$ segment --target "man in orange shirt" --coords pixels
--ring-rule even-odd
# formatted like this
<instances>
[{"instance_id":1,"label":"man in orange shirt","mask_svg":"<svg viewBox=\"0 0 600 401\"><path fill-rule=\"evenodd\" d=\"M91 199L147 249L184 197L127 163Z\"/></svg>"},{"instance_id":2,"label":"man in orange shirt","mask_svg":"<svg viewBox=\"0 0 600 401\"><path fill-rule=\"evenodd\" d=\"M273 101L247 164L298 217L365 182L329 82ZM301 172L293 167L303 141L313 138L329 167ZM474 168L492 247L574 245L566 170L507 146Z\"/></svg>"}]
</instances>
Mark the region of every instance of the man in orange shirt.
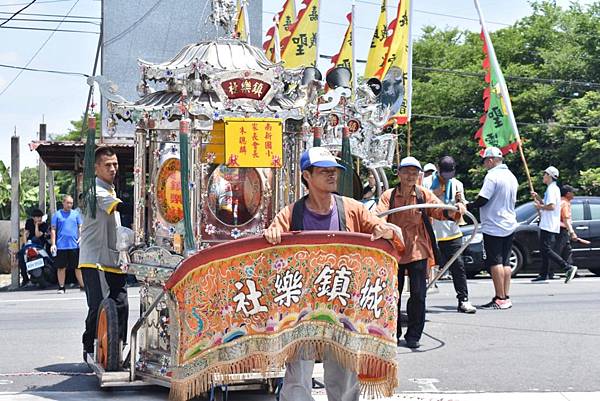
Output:
<instances>
[{"instance_id":1,"label":"man in orange shirt","mask_svg":"<svg viewBox=\"0 0 600 401\"><path fill-rule=\"evenodd\" d=\"M426 283L429 272L429 267L435 264L435 257L434 248L435 240L431 226L431 218L439 220L459 220L466 210L463 204L459 203L457 212L439 209L415 209L386 216L388 221L400 227L406 247L405 251L399 261L399 292L402 293L405 273L407 270L410 280L410 296L407 304L408 326L405 336L407 348L420 348L419 342L424 328L425 318ZM397 187L388 190L383 193L375 211L376 214L402 206L413 205L420 203L431 203L445 205L429 189L417 184L422 169L418 160L413 157L402 158L398 171L400 182ZM401 342L400 308L401 304L399 297L398 308L397 335L399 346Z\"/></svg>"},{"instance_id":2,"label":"man in orange shirt","mask_svg":"<svg viewBox=\"0 0 600 401\"><path fill-rule=\"evenodd\" d=\"M556 251L561 257L565 261L570 265L572 265L572 254L571 241L576 241L578 238L572 226L571 201L574 197L575 190L572 186L564 184L561 188L561 199L560 222L560 230L558 238L557 238ZM573 269L568 270L565 274L565 284L572 280L575 276L577 269L576 267Z\"/></svg>"},{"instance_id":3,"label":"man in orange shirt","mask_svg":"<svg viewBox=\"0 0 600 401\"><path fill-rule=\"evenodd\" d=\"M308 195L281 210L276 216L271 224L264 232L265 239L272 244L281 243L281 233L300 230L322 230L358 232L372 234L372 239L383 238L391 240L400 253L404 250L404 244L400 233L396 228L373 215L359 202L350 198L333 194L337 189L337 183L340 170L345 170L344 166L340 165L325 147L314 147L302 153L301 160L302 182L308 189ZM343 368L331 357L325 356L324 363L326 392L329 400L359 401L360 389L357 375ZM286 363L286 372L280 396L281 401L311 400L312 375L314 360L297 359Z\"/></svg>"}]
</instances>

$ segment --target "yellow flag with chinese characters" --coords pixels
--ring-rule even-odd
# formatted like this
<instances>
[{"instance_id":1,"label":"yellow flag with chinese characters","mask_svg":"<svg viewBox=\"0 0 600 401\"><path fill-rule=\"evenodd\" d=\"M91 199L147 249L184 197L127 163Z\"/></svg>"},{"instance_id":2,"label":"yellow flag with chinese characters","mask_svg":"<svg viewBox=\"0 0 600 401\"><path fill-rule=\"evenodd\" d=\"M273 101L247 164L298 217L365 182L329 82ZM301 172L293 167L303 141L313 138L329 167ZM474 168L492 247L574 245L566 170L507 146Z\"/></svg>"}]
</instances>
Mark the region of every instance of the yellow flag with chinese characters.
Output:
<instances>
[{"instance_id":1,"label":"yellow flag with chinese characters","mask_svg":"<svg viewBox=\"0 0 600 401\"><path fill-rule=\"evenodd\" d=\"M368 79L373 77L382 78L376 74L383 67L387 49L385 46L385 41L387 37L387 23L386 0L382 0L381 10L372 39L364 73L364 77Z\"/></svg>"},{"instance_id":2,"label":"yellow flag with chinese characters","mask_svg":"<svg viewBox=\"0 0 600 401\"><path fill-rule=\"evenodd\" d=\"M243 41L248 42L248 27L246 26L245 9L245 5L238 2L238 7L237 18L235 28L235 37Z\"/></svg>"},{"instance_id":3,"label":"yellow flag with chinese characters","mask_svg":"<svg viewBox=\"0 0 600 401\"><path fill-rule=\"evenodd\" d=\"M304 0L302 4L305 6L299 13L295 24L292 26L290 35L282 41L282 53L281 58L284 63L286 68L294 68L304 66L316 66L317 60L317 39L319 20L319 0Z\"/></svg>"},{"instance_id":4,"label":"yellow flag with chinese characters","mask_svg":"<svg viewBox=\"0 0 600 401\"><path fill-rule=\"evenodd\" d=\"M392 120L394 120L399 124L406 124L410 119L410 107L411 97L410 78L411 74L410 49L411 32L410 31L410 20L411 0L399 0L397 14L396 18L390 24L388 29L392 32L385 42L387 49L384 65L379 70L376 76L382 78L382 91L380 95L380 99L383 104L391 108L393 115Z\"/></svg>"},{"instance_id":5,"label":"yellow flag with chinese characters","mask_svg":"<svg viewBox=\"0 0 600 401\"><path fill-rule=\"evenodd\" d=\"M344 67L349 69L354 76L353 65L353 57L352 34L352 13L347 14L347 18L349 22L349 25L347 29L339 52L335 55L332 58L333 67L330 70L336 67Z\"/></svg>"},{"instance_id":6,"label":"yellow flag with chinese characters","mask_svg":"<svg viewBox=\"0 0 600 401\"><path fill-rule=\"evenodd\" d=\"M276 51L275 49L277 37L275 34L275 29L278 29L279 41L280 42L291 34L291 29L296 19L295 0L286 0L282 9L274 18L275 25L268 30L266 36L269 38L263 43L263 47L269 60L276 61L275 58ZM282 53L280 49L278 53Z\"/></svg>"}]
</instances>

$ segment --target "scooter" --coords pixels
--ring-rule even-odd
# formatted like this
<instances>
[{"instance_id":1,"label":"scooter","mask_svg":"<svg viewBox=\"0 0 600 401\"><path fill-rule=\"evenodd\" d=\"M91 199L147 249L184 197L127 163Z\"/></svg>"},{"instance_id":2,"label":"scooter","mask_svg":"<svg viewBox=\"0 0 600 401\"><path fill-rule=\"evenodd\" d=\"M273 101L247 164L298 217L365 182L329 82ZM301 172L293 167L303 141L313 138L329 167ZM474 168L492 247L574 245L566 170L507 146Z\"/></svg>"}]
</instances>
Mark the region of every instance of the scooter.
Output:
<instances>
[{"instance_id":1,"label":"scooter","mask_svg":"<svg viewBox=\"0 0 600 401\"><path fill-rule=\"evenodd\" d=\"M23 254L24 260L28 274L32 283L36 284L39 288L45 288L48 284L56 281L56 274L54 270L52 258L48 254L44 247L39 244L28 241L23 247Z\"/></svg>"}]
</instances>

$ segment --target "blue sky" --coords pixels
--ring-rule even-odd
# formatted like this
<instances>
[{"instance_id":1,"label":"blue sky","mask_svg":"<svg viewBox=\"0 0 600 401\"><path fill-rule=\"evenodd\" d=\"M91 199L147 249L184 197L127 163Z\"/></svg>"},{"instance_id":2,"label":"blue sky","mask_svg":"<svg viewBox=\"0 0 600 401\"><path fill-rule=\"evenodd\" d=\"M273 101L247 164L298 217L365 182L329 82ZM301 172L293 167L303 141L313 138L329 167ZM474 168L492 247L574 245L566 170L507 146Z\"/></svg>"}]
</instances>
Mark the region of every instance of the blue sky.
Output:
<instances>
[{"instance_id":1,"label":"blue sky","mask_svg":"<svg viewBox=\"0 0 600 401\"><path fill-rule=\"evenodd\" d=\"M40 122L45 121L49 135L64 133L70 126L70 120L76 119L83 113L88 89L84 77L59 75L25 71L0 97L0 159L10 166L10 137L16 128L21 144L21 168L37 164L37 153L29 151L27 144L36 139ZM28 67L91 74L98 38L97 34L55 32ZM477 15L472 0L414 0L414 11L413 15L414 35L418 37L423 26L433 25L439 28L454 27L478 31ZM24 66L50 36L50 31L33 31L0 28L0 64ZM351 10L352 0L321 0L320 54L332 55L337 52L345 30L345 15ZM489 28L494 30L513 23L518 19L531 13L528 0L480 0ZM100 18L101 4L100 0L39 0L23 13L64 15L73 7L70 15ZM366 59L373 28L378 16L380 0L356 0L356 24L357 58ZM283 0L263 0L263 34L271 24L273 14L281 9ZM0 0L0 23L26 4L29 0ZM65 23L59 29L98 31L97 19L88 19L86 24ZM56 28L57 22L10 21L6 27L21 27L32 26L50 29ZM0 94L19 71L0 67ZM392 20L396 11L397 0L388 0L388 19ZM61 20L56 17L33 16L21 15L23 19L32 18ZM327 60L320 60L319 68L324 72L329 66ZM563 7L570 5L570 0L556 0ZM153 4L155 0L126 0ZM580 4L590 4L593 0L579 0ZM496 14L493 10L502 10L502 14ZM173 48L173 54L180 50Z\"/></svg>"}]
</instances>

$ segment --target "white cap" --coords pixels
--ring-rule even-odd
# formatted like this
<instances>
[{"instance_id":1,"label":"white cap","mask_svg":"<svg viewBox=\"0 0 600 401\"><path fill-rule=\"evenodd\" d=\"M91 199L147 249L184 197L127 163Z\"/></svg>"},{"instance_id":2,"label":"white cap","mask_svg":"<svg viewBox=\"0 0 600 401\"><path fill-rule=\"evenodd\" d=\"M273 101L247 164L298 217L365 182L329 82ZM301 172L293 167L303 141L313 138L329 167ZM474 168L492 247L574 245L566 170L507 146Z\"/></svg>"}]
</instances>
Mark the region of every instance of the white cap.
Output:
<instances>
[{"instance_id":1,"label":"white cap","mask_svg":"<svg viewBox=\"0 0 600 401\"><path fill-rule=\"evenodd\" d=\"M423 170L422 169L420 162L415 158L410 156L402 159L400 163L399 168L406 167L415 167L419 169L419 170Z\"/></svg>"},{"instance_id":2,"label":"white cap","mask_svg":"<svg viewBox=\"0 0 600 401\"><path fill-rule=\"evenodd\" d=\"M426 171L431 171L436 172L437 170L436 166L432 163L428 163L423 167L423 171L428 172Z\"/></svg>"},{"instance_id":3,"label":"white cap","mask_svg":"<svg viewBox=\"0 0 600 401\"><path fill-rule=\"evenodd\" d=\"M495 147L491 146L493 147L487 147L483 153L481 158L487 158L491 157L498 158L503 158L502 152L499 148Z\"/></svg>"},{"instance_id":4,"label":"white cap","mask_svg":"<svg viewBox=\"0 0 600 401\"><path fill-rule=\"evenodd\" d=\"M327 148L323 147L313 147L302 153L300 162L301 164L301 172L313 166L326 168L329 167L334 167L339 168L345 170L346 168L338 163L335 158Z\"/></svg>"},{"instance_id":5,"label":"white cap","mask_svg":"<svg viewBox=\"0 0 600 401\"><path fill-rule=\"evenodd\" d=\"M558 179L559 175L559 171L556 167L552 166L550 166L543 171L555 180Z\"/></svg>"}]
</instances>

